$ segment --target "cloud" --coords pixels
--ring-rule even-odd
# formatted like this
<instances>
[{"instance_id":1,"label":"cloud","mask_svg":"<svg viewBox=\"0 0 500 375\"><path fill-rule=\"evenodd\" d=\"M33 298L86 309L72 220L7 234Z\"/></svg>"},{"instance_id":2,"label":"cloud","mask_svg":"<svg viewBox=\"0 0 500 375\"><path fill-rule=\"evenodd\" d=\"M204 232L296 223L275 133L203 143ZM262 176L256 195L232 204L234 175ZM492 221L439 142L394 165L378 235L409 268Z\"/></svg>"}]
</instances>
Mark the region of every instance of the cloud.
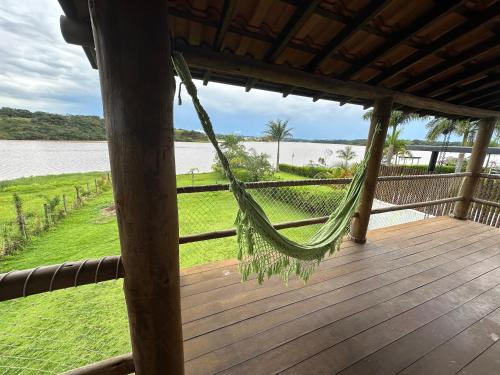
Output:
<instances>
[{"instance_id":1,"label":"cloud","mask_svg":"<svg viewBox=\"0 0 500 375\"><path fill-rule=\"evenodd\" d=\"M0 106L11 106L28 108L34 110L44 110L58 112L70 112L78 109L80 103L76 101L68 102L69 98L96 96L99 94L98 73L91 69L81 47L68 45L63 39L59 30L59 17L63 12L56 1L27 0L23 1L3 0L0 5Z\"/></svg>"}]
</instances>

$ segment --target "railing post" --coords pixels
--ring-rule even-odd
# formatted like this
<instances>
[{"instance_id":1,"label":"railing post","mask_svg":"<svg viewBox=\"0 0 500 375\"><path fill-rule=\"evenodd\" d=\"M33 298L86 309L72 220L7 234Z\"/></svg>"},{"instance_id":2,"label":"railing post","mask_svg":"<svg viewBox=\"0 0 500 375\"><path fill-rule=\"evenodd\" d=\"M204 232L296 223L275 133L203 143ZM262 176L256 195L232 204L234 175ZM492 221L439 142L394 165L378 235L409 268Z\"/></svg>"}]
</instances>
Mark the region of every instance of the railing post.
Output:
<instances>
[{"instance_id":1,"label":"railing post","mask_svg":"<svg viewBox=\"0 0 500 375\"><path fill-rule=\"evenodd\" d=\"M184 366L180 300L179 245L173 127L173 101L175 90L175 83L171 61L168 2L164 0L151 0L144 2L133 0L89 0L94 42L96 48L107 135L124 273L124 290L128 313L135 373L141 375L164 374L184 374Z\"/></svg>"},{"instance_id":2,"label":"railing post","mask_svg":"<svg viewBox=\"0 0 500 375\"><path fill-rule=\"evenodd\" d=\"M481 172L488 146L490 142L496 122L496 118L487 118L480 121L479 127L473 147L470 159L467 168L467 172L471 172L471 176L465 177L461 185L458 196L464 199L455 204L452 216L455 218L463 220L467 219L467 216L476 185L479 179L479 173Z\"/></svg>"},{"instance_id":3,"label":"railing post","mask_svg":"<svg viewBox=\"0 0 500 375\"><path fill-rule=\"evenodd\" d=\"M360 243L366 242L366 235L372 206L383 153L384 146L390 119L393 99L390 97L375 99L374 108L369 131L367 143L367 147L372 143L372 148L370 158L368 162L368 169L358 210L358 216L353 219L350 236L355 242ZM376 132L378 126L380 130Z\"/></svg>"}]
</instances>

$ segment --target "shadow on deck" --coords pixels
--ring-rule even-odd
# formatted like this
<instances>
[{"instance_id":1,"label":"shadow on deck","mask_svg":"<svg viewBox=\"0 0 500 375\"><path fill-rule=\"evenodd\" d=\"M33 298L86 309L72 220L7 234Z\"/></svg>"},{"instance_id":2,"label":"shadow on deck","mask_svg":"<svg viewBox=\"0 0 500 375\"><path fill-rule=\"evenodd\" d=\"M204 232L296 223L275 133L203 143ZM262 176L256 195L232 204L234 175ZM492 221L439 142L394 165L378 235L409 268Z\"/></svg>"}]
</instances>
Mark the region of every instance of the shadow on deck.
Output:
<instances>
[{"instance_id":1,"label":"shadow on deck","mask_svg":"<svg viewBox=\"0 0 500 375\"><path fill-rule=\"evenodd\" d=\"M181 291L183 311L186 369L187 374L208 374L220 372L230 374L267 374L279 372L295 374L456 374L494 374L500 372L500 270L500 229L475 223L441 217L370 231L367 244L361 246L347 241L340 252L324 261L308 283L293 278L286 287L277 279L268 280L260 287L254 280L241 284L235 260L183 270Z\"/></svg>"}]
</instances>

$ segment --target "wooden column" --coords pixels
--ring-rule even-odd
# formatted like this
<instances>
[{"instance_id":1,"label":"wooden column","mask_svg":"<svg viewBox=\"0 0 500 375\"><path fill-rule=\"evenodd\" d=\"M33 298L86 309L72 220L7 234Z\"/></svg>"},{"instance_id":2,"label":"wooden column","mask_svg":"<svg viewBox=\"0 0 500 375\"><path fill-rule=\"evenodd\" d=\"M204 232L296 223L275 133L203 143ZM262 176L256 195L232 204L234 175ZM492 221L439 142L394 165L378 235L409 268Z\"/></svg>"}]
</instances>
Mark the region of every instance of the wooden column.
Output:
<instances>
[{"instance_id":1,"label":"wooden column","mask_svg":"<svg viewBox=\"0 0 500 375\"><path fill-rule=\"evenodd\" d=\"M467 167L467 171L472 173L470 177L465 177L461 185L459 193L459 197L463 197L463 200L456 203L453 212L453 217L464 220L467 219L467 216L474 190L479 179L478 175L481 171L489 144L495 127L496 119L494 118L487 118L480 121L479 127L473 147L470 159Z\"/></svg>"},{"instance_id":2,"label":"wooden column","mask_svg":"<svg viewBox=\"0 0 500 375\"><path fill-rule=\"evenodd\" d=\"M371 156L368 162L368 169L358 210L358 216L353 219L350 235L356 243L366 243L366 235L376 187L386 137L390 119L393 101L391 97L384 98L376 99L368 136L367 146L372 144ZM374 131L380 126L379 132Z\"/></svg>"},{"instance_id":3,"label":"wooden column","mask_svg":"<svg viewBox=\"0 0 500 375\"><path fill-rule=\"evenodd\" d=\"M135 370L138 375L169 374L183 374L184 370L180 300L177 200L173 134L173 101L175 84L171 62L171 56L167 0L150 0L146 3L135 0L89 0L93 34L96 49L106 125L124 273L124 290L128 313Z\"/></svg>"}]
</instances>

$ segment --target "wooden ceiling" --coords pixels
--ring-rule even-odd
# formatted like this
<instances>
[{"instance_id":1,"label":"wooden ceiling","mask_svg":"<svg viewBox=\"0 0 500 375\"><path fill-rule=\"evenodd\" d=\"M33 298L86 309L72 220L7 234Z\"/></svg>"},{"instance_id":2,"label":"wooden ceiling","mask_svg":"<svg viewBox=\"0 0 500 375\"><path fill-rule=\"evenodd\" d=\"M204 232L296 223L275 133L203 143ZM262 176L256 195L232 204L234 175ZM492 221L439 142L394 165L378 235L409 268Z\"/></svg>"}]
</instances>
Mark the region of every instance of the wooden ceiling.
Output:
<instances>
[{"instance_id":1,"label":"wooden ceiling","mask_svg":"<svg viewBox=\"0 0 500 375\"><path fill-rule=\"evenodd\" d=\"M223 62L245 65L255 63L262 67L283 68L283 72L298 72L324 78L332 83L361 84L355 87L412 95L441 102L491 111L500 111L500 0L447 1L443 0L184 0L169 0L171 21L171 33L177 49L189 51L190 55L209 53L204 65L187 59L196 78L201 78L206 85L211 81L240 85L248 91L257 88L310 97L314 100L323 99L371 106L374 99L369 95L347 95L345 90L316 90L317 85L298 85L296 81L275 80L269 75L252 75L249 69L225 69ZM78 22L88 23L87 0L59 0L67 17ZM414 108L402 100L398 109L416 111L423 114L445 115L450 112L420 105ZM90 60L95 68L95 52L92 45L83 46ZM455 117L474 117L461 115L456 112ZM222 64L210 63L218 59Z\"/></svg>"}]
</instances>

